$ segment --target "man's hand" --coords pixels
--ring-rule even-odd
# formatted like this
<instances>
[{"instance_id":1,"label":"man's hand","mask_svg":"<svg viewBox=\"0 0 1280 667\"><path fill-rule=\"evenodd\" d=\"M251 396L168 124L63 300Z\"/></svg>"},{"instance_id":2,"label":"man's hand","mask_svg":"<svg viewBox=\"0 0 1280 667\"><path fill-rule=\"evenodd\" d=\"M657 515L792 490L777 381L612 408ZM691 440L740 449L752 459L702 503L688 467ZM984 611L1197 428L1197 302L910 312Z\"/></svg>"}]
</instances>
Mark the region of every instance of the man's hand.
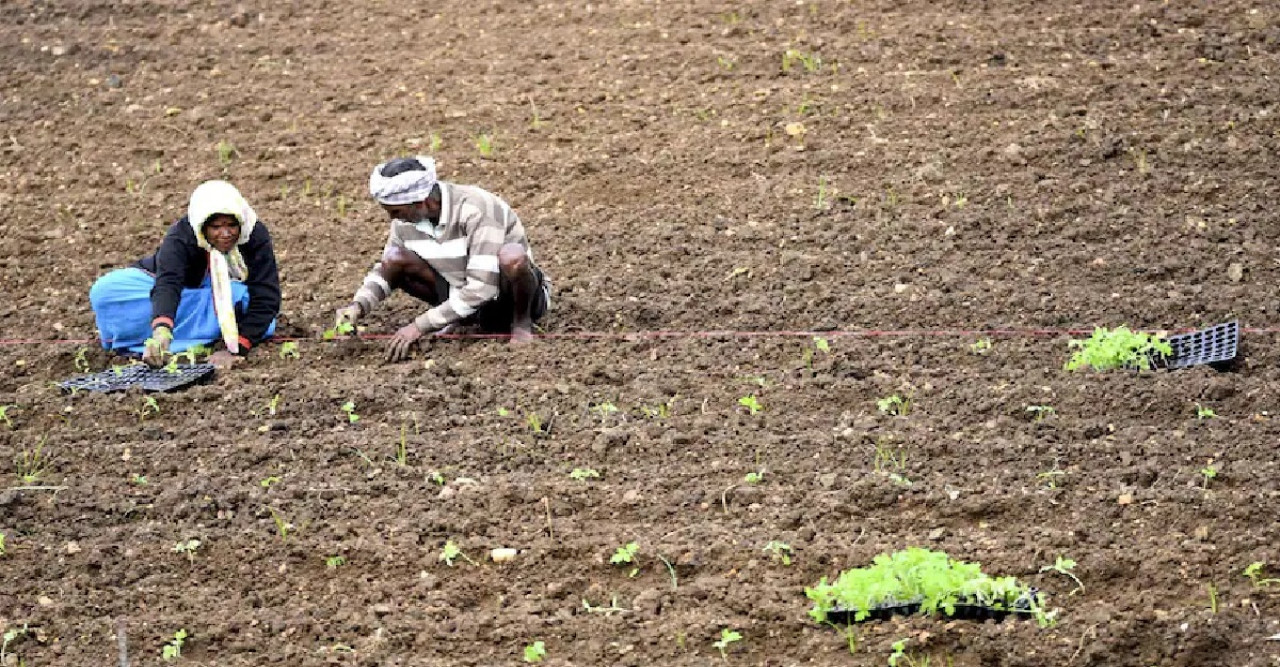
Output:
<instances>
[{"instance_id":1,"label":"man's hand","mask_svg":"<svg viewBox=\"0 0 1280 667\"><path fill-rule=\"evenodd\" d=\"M336 311L335 324L335 328L343 324L347 324L354 325L361 315L361 309L360 304L352 303Z\"/></svg>"},{"instance_id":2,"label":"man's hand","mask_svg":"<svg viewBox=\"0 0 1280 667\"><path fill-rule=\"evenodd\" d=\"M153 367L163 366L169 353L169 348L173 338L172 332L169 327L161 325L154 328L151 337L145 342L142 360L147 364Z\"/></svg>"},{"instance_id":3,"label":"man's hand","mask_svg":"<svg viewBox=\"0 0 1280 667\"><path fill-rule=\"evenodd\" d=\"M226 350L219 350L208 357L207 361L215 366L216 369L223 371L231 369L234 365L242 360L243 358Z\"/></svg>"},{"instance_id":4,"label":"man's hand","mask_svg":"<svg viewBox=\"0 0 1280 667\"><path fill-rule=\"evenodd\" d=\"M410 351L424 333L412 322L399 329L388 344L386 361L391 362L398 362L408 359Z\"/></svg>"}]
</instances>

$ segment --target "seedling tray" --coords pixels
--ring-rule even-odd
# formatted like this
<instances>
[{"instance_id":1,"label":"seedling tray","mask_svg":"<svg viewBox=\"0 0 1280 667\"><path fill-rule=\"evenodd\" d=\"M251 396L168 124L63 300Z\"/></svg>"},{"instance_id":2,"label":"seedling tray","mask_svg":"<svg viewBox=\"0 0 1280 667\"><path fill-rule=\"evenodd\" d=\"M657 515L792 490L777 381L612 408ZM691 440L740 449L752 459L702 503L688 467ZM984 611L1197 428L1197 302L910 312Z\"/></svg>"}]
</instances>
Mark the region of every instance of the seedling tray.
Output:
<instances>
[{"instance_id":1,"label":"seedling tray","mask_svg":"<svg viewBox=\"0 0 1280 667\"><path fill-rule=\"evenodd\" d=\"M1029 619L1033 618L1031 602L1036 592L1033 588L1028 594L1019 598L1008 608L997 608L961 599L955 605L954 613L949 616L940 609L938 613L940 617L958 620L992 621L999 622L1009 617ZM868 611L868 615L862 622L887 620L896 615L913 615L920 612L921 606L919 602L895 602L874 607ZM836 608L827 612L827 621L837 625L847 625L855 622L856 611Z\"/></svg>"},{"instance_id":2,"label":"seedling tray","mask_svg":"<svg viewBox=\"0 0 1280 667\"><path fill-rule=\"evenodd\" d=\"M1235 321L1185 334L1170 336L1167 340L1173 352L1168 356L1158 355L1153 360L1153 367L1173 370L1203 364L1207 364L1216 370L1223 371L1228 370L1234 365L1239 351L1240 331L1239 323Z\"/></svg>"},{"instance_id":3,"label":"seedling tray","mask_svg":"<svg viewBox=\"0 0 1280 667\"><path fill-rule=\"evenodd\" d=\"M152 368L144 364L133 364L78 377L59 383L60 388L67 393L81 390L108 393L138 388L145 392L172 392L197 384L210 381L214 375L215 367L211 364L200 364L178 365L175 372L162 368Z\"/></svg>"}]
</instances>

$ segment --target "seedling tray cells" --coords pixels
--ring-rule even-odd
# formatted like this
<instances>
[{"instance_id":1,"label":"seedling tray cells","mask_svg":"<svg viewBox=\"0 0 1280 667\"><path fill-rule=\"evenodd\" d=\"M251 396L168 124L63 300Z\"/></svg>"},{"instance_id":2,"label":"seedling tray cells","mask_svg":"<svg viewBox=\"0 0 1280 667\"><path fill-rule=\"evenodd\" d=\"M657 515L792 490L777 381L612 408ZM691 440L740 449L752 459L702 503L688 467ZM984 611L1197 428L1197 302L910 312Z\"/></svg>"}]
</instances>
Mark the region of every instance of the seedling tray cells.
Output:
<instances>
[{"instance_id":1,"label":"seedling tray cells","mask_svg":"<svg viewBox=\"0 0 1280 667\"><path fill-rule=\"evenodd\" d=\"M160 368L152 368L142 363L128 366L121 366L92 374L81 376L59 383L60 388L67 393L83 390L107 393L139 388L145 392L170 392L179 390L195 384L207 382L212 379L215 367L211 364L178 365L174 369Z\"/></svg>"}]
</instances>

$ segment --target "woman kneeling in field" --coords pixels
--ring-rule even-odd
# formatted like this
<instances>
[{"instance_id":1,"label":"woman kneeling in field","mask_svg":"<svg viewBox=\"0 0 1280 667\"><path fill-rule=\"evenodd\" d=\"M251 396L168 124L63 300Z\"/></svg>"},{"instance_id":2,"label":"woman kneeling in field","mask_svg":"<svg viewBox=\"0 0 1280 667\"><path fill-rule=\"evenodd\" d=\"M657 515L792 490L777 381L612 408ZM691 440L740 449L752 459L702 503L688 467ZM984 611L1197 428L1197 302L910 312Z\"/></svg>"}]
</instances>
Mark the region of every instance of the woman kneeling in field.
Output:
<instances>
[{"instance_id":1,"label":"woman kneeling in field","mask_svg":"<svg viewBox=\"0 0 1280 667\"><path fill-rule=\"evenodd\" d=\"M272 335L281 302L278 272L270 235L239 191L228 182L215 180L203 183L192 193L186 215L171 226L156 252L127 268L114 270L98 279L90 289L90 300L104 349L143 354L143 360L152 365L163 364L167 355L221 339L227 348L214 353L209 360L224 369L230 366L256 344Z\"/></svg>"}]
</instances>

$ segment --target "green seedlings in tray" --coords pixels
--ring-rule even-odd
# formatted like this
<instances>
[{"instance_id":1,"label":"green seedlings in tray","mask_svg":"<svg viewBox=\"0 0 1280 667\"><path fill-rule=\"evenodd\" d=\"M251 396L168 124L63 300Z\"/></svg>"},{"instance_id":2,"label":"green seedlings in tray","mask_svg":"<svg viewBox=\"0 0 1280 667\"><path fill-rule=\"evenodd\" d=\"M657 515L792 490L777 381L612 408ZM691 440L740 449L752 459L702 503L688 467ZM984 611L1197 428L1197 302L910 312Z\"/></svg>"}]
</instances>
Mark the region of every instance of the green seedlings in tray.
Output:
<instances>
[{"instance_id":1,"label":"green seedlings in tray","mask_svg":"<svg viewBox=\"0 0 1280 667\"><path fill-rule=\"evenodd\" d=\"M904 398L897 394L888 397L876 400L877 408L881 413L894 416L907 416L911 410L911 401L910 397Z\"/></svg>"},{"instance_id":2,"label":"green seedlings in tray","mask_svg":"<svg viewBox=\"0 0 1280 667\"><path fill-rule=\"evenodd\" d=\"M750 415L756 415L764 409L754 394L738 398L737 404L748 409Z\"/></svg>"},{"instance_id":3,"label":"green seedlings in tray","mask_svg":"<svg viewBox=\"0 0 1280 667\"><path fill-rule=\"evenodd\" d=\"M330 556L325 558L326 567L330 569L335 569L345 565L347 561L344 556L337 555L335 556Z\"/></svg>"},{"instance_id":4,"label":"green seedlings in tray","mask_svg":"<svg viewBox=\"0 0 1280 667\"><path fill-rule=\"evenodd\" d=\"M970 350L973 354L982 355L987 354L992 348L992 341L988 338L982 338L968 346Z\"/></svg>"},{"instance_id":5,"label":"green seedlings in tray","mask_svg":"<svg viewBox=\"0 0 1280 667\"><path fill-rule=\"evenodd\" d=\"M356 412L356 407L353 401L348 401L341 406L341 410L345 413L349 423L355 423L360 420L360 416Z\"/></svg>"},{"instance_id":6,"label":"green seedlings in tray","mask_svg":"<svg viewBox=\"0 0 1280 667\"><path fill-rule=\"evenodd\" d=\"M1196 407L1196 413L1197 419L1203 420L1204 419L1211 419L1217 417L1216 413L1213 409L1197 404Z\"/></svg>"},{"instance_id":7,"label":"green seedlings in tray","mask_svg":"<svg viewBox=\"0 0 1280 667\"><path fill-rule=\"evenodd\" d=\"M584 481L591 479L599 478L600 474L596 470L589 468L575 468L568 476L576 481Z\"/></svg>"},{"instance_id":8,"label":"green seedlings in tray","mask_svg":"<svg viewBox=\"0 0 1280 667\"><path fill-rule=\"evenodd\" d=\"M33 450L25 449L19 453L15 460L16 464L16 475L23 484L33 484L38 482L48 470L50 465L48 453L44 448L45 441L42 437Z\"/></svg>"},{"instance_id":9,"label":"green seedlings in tray","mask_svg":"<svg viewBox=\"0 0 1280 667\"><path fill-rule=\"evenodd\" d=\"M171 640L162 647L162 659L165 661L170 661L181 657L181 650L189 634L183 628L174 633Z\"/></svg>"},{"instance_id":10,"label":"green seedlings in tray","mask_svg":"<svg viewBox=\"0 0 1280 667\"><path fill-rule=\"evenodd\" d=\"M200 540L192 539L180 541L175 544L172 550L177 553L185 554L191 562L193 562L195 553L201 544Z\"/></svg>"},{"instance_id":11,"label":"green seedlings in tray","mask_svg":"<svg viewBox=\"0 0 1280 667\"><path fill-rule=\"evenodd\" d=\"M763 550L771 555L772 559L780 562L785 566L791 566L793 549L789 544L775 540L766 544Z\"/></svg>"},{"instance_id":12,"label":"green seedlings in tray","mask_svg":"<svg viewBox=\"0 0 1280 667\"><path fill-rule=\"evenodd\" d=\"M621 564L634 565L640 548L638 542L630 542L625 545L617 548L610 559L610 563L616 565ZM639 571L639 567L633 567L629 573L628 577L635 577Z\"/></svg>"},{"instance_id":13,"label":"green seedlings in tray","mask_svg":"<svg viewBox=\"0 0 1280 667\"><path fill-rule=\"evenodd\" d=\"M1243 571L1243 576L1247 577L1252 581L1254 588L1262 588L1273 585L1280 584L1280 579L1276 578L1264 578L1262 573L1265 566L1265 562L1251 562ZM3 555L3 548L2 536L0 536L0 555Z\"/></svg>"},{"instance_id":14,"label":"green seedlings in tray","mask_svg":"<svg viewBox=\"0 0 1280 667\"><path fill-rule=\"evenodd\" d=\"M280 359L300 359L300 353L298 347L298 343L295 341L287 341L282 343L279 352Z\"/></svg>"},{"instance_id":15,"label":"green seedlings in tray","mask_svg":"<svg viewBox=\"0 0 1280 667\"><path fill-rule=\"evenodd\" d=\"M1064 367L1067 371L1073 371L1083 368L1092 368L1097 371L1103 371L1120 368L1148 370L1152 367L1152 355L1168 356L1172 354L1172 348L1168 342L1146 333L1132 331L1124 326L1111 330L1099 326L1089 339L1069 341L1069 347L1078 349Z\"/></svg>"},{"instance_id":16,"label":"green seedlings in tray","mask_svg":"<svg viewBox=\"0 0 1280 667\"><path fill-rule=\"evenodd\" d=\"M160 413L160 408L155 398L149 396L144 398L143 402L137 412L139 420L139 422L143 422L148 416L155 415Z\"/></svg>"},{"instance_id":17,"label":"green seedlings in tray","mask_svg":"<svg viewBox=\"0 0 1280 667\"><path fill-rule=\"evenodd\" d=\"M539 663L544 659L546 652L545 643L542 641L536 641L531 644L524 647L523 654L523 660L527 663Z\"/></svg>"},{"instance_id":18,"label":"green seedlings in tray","mask_svg":"<svg viewBox=\"0 0 1280 667\"><path fill-rule=\"evenodd\" d=\"M1037 422L1041 422L1047 417L1056 413L1056 410L1052 406L1042 405L1032 405L1026 407L1026 411L1033 414L1033 421Z\"/></svg>"},{"instance_id":19,"label":"green seedlings in tray","mask_svg":"<svg viewBox=\"0 0 1280 667\"><path fill-rule=\"evenodd\" d=\"M1209 461L1205 467L1199 470L1199 473L1202 477L1202 488L1207 490L1210 482L1218 477L1219 471L1216 466L1212 465L1212 461Z\"/></svg>"},{"instance_id":20,"label":"green seedlings in tray","mask_svg":"<svg viewBox=\"0 0 1280 667\"><path fill-rule=\"evenodd\" d=\"M13 424L8 414L9 410L18 407L15 405L0 405L0 421L4 422L8 428L13 429Z\"/></svg>"},{"instance_id":21,"label":"green seedlings in tray","mask_svg":"<svg viewBox=\"0 0 1280 667\"><path fill-rule=\"evenodd\" d=\"M454 561L460 558L465 560L473 565L477 565L477 563L464 553L456 543L452 540L447 540L438 557L438 560L445 562L449 567L453 567Z\"/></svg>"},{"instance_id":22,"label":"green seedlings in tray","mask_svg":"<svg viewBox=\"0 0 1280 667\"><path fill-rule=\"evenodd\" d=\"M719 650L723 660L727 660L727 652L730 646L737 642L741 641L742 635L738 632L727 628L723 628L720 634L720 639L712 645Z\"/></svg>"},{"instance_id":23,"label":"green seedlings in tray","mask_svg":"<svg viewBox=\"0 0 1280 667\"><path fill-rule=\"evenodd\" d=\"M1052 571L1070 578L1078 587L1067 594L1070 596L1078 592L1082 592L1086 589L1080 579L1072 574L1077 562L1059 555L1054 564L1041 567L1039 571L1042 573Z\"/></svg>"}]
</instances>

